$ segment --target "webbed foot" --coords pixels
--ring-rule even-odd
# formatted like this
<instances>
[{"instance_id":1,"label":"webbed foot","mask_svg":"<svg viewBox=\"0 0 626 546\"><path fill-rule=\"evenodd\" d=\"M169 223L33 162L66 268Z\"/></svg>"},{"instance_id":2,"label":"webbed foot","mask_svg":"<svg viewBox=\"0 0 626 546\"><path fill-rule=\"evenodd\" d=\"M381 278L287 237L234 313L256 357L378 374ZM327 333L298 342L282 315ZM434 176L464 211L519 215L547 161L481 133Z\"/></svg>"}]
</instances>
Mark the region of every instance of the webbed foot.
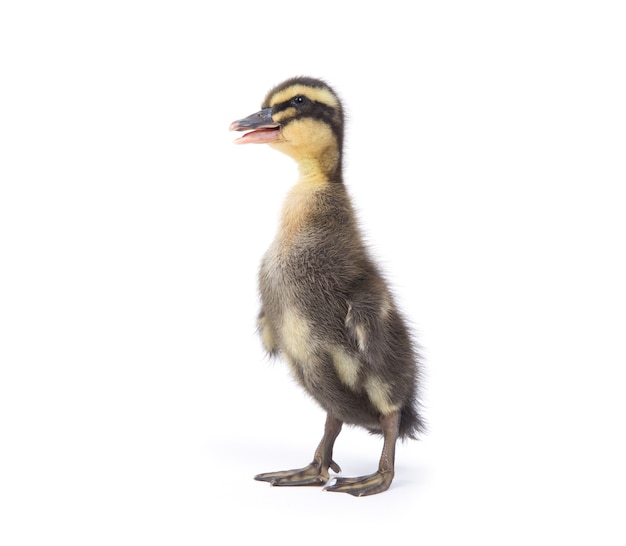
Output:
<instances>
[{"instance_id":1,"label":"webbed foot","mask_svg":"<svg viewBox=\"0 0 626 546\"><path fill-rule=\"evenodd\" d=\"M258 474L254 478L255 480L268 482L273 486L302 486L307 485L318 486L322 486L327 483L330 477L328 467L319 465L321 464L314 462L303 468ZM342 469L333 461L331 461L329 467L335 472L339 473Z\"/></svg>"},{"instance_id":2,"label":"webbed foot","mask_svg":"<svg viewBox=\"0 0 626 546\"><path fill-rule=\"evenodd\" d=\"M336 478L335 483L324 488L324 490L334 492L344 492L358 497L371 495L383 492L387 490L392 482L394 473L387 471L385 472L380 470L375 473L366 476L351 478Z\"/></svg>"}]
</instances>

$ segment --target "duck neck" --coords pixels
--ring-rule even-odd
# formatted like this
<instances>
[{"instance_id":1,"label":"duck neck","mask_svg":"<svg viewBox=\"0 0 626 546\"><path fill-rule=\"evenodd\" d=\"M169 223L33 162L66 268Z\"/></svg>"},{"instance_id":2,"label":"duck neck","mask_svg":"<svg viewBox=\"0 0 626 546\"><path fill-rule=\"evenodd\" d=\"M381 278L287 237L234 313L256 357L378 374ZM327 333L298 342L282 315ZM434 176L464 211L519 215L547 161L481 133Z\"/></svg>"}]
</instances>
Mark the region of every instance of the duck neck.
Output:
<instances>
[{"instance_id":1,"label":"duck neck","mask_svg":"<svg viewBox=\"0 0 626 546\"><path fill-rule=\"evenodd\" d=\"M330 153L322 158L302 158L298 161L299 177L300 182L309 183L318 183L341 182L342 178L341 157L336 154L329 158Z\"/></svg>"}]
</instances>

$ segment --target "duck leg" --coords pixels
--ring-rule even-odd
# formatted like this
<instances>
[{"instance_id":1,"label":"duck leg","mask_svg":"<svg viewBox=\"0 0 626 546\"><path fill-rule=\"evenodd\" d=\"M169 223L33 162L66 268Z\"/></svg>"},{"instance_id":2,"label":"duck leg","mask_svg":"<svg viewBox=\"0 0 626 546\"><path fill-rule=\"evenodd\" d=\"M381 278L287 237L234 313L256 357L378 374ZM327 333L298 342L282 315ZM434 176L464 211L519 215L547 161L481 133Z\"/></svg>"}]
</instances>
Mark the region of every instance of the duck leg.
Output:
<instances>
[{"instance_id":1,"label":"duck leg","mask_svg":"<svg viewBox=\"0 0 626 546\"><path fill-rule=\"evenodd\" d=\"M342 428L342 422L329 414L328 413L326 421L324 434L322 439L315 452L313 460L309 465L303 468L283 471L264 473L255 476L255 480L268 482L274 486L324 485L329 479L329 468L338 473L342 470L332 459L332 452L335 441Z\"/></svg>"},{"instance_id":2,"label":"duck leg","mask_svg":"<svg viewBox=\"0 0 626 546\"><path fill-rule=\"evenodd\" d=\"M400 412L396 411L384 416L382 416L380 420L384 437L384 443L380 460L378 472L365 476L352 478L337 478L334 484L326 487L325 490L329 491L349 493L354 496L366 496L386 491L389 487L393 479L394 475L395 446L397 442L400 417Z\"/></svg>"}]
</instances>

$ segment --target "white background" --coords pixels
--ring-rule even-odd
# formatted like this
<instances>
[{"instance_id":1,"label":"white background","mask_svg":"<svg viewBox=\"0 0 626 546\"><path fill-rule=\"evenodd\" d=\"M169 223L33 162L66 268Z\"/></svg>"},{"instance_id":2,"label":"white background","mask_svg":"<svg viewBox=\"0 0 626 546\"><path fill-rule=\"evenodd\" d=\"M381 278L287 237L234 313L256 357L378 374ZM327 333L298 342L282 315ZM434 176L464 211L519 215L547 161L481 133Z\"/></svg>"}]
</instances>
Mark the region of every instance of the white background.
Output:
<instances>
[{"instance_id":1,"label":"white background","mask_svg":"<svg viewBox=\"0 0 626 546\"><path fill-rule=\"evenodd\" d=\"M0 536L1 544L229 544L242 540L278 544L311 543L520 544L625 544L624 382L626 317L625 261L626 19L618 1L432 2L147 2L127 0L102 2L3 2L0 12ZM255 334L257 264L274 233L282 198L297 176L292 160L263 146L233 147L228 123L256 111L268 88L297 73L325 78L341 93L348 113L346 175L364 230L422 344L426 373L424 404L431 431L420 441L398 446L396 480L388 493L363 500L313 489L272 488L251 478L258 472L306 465L321 436L324 415L288 378L284 365L266 360ZM382 442L358 429L346 429L337 441L335 456L347 476L375 470Z\"/></svg>"}]
</instances>

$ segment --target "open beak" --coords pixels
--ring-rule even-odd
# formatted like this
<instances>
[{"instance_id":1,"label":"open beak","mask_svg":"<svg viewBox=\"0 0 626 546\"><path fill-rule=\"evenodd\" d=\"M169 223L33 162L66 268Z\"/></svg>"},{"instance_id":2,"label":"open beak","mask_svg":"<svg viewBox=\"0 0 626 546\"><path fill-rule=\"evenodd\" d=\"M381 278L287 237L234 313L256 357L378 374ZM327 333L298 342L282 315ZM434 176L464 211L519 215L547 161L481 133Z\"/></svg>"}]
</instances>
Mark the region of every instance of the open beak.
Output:
<instances>
[{"instance_id":1,"label":"open beak","mask_svg":"<svg viewBox=\"0 0 626 546\"><path fill-rule=\"evenodd\" d=\"M237 144L256 143L266 143L273 142L279 139L280 135L280 126L272 120L272 107L267 107L243 119L231 123L230 128L231 131L249 131L233 142Z\"/></svg>"}]
</instances>

